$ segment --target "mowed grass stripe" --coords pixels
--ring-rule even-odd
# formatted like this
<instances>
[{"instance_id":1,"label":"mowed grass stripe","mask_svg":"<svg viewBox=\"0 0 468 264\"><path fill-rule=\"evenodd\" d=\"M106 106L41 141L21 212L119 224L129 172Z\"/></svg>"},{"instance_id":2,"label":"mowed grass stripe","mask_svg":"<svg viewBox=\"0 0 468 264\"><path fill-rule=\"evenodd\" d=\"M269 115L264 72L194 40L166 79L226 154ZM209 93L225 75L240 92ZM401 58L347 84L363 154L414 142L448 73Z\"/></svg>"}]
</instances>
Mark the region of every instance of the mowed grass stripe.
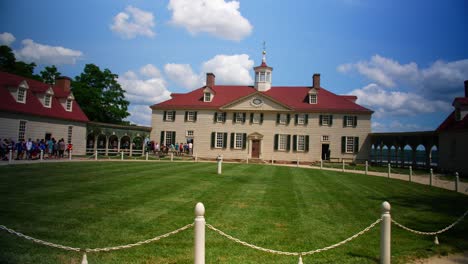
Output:
<instances>
[{"instance_id":1,"label":"mowed grass stripe","mask_svg":"<svg viewBox=\"0 0 468 264\"><path fill-rule=\"evenodd\" d=\"M130 243L170 231L193 221L195 203L200 201L205 204L207 222L243 240L269 248L290 251L300 251L320 248L340 241L361 230L380 216L380 203L388 199L393 205L392 215L411 227L429 230L449 224L464 212L468 200L465 196L448 191L391 179L354 174L265 165L223 163L223 175L216 174L216 163L126 162L121 161L24 165L0 167L0 199L5 202L0 208L0 223L40 238L74 246L99 247ZM193 263L193 231L188 231L150 245L111 253L91 254L87 257L94 263ZM468 224L464 222L440 238L444 243L436 248L430 239L410 234L393 227L393 263L406 263L408 257L445 253L468 247L466 235ZM78 263L81 256L39 246L3 233L0 237L0 263ZM297 263L297 258L271 255L238 245L207 230L207 263ZM306 263L378 263L379 229L375 230L342 247L305 258Z\"/></svg>"}]
</instances>

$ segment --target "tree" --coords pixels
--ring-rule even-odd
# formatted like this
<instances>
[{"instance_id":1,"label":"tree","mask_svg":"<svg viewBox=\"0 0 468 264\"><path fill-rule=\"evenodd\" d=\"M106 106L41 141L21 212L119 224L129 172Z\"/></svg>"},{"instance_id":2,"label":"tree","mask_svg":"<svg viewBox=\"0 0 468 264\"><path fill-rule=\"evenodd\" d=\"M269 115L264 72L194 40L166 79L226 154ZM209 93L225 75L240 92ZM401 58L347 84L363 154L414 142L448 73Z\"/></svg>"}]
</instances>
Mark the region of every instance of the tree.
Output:
<instances>
[{"instance_id":1,"label":"tree","mask_svg":"<svg viewBox=\"0 0 468 264\"><path fill-rule=\"evenodd\" d=\"M129 116L128 109L129 101L126 100L124 95L125 91L117 81L118 75L114 74L108 69L101 70L99 67L93 64L86 64L83 73L76 77L72 84L72 90L75 98L88 118L93 121L121 124L125 122L123 119Z\"/></svg>"},{"instance_id":2,"label":"tree","mask_svg":"<svg viewBox=\"0 0 468 264\"><path fill-rule=\"evenodd\" d=\"M43 71L40 72L40 76L41 76L43 82L46 83L51 84L51 85L55 84L55 81L61 74L58 70L55 65L51 65L53 66L46 66Z\"/></svg>"},{"instance_id":3,"label":"tree","mask_svg":"<svg viewBox=\"0 0 468 264\"><path fill-rule=\"evenodd\" d=\"M25 77L34 79L42 81L40 76L34 74L34 70L36 66L35 62L30 63L26 63L21 61L16 61L15 55L10 47L3 45L0 48L0 70L18 75Z\"/></svg>"}]
</instances>

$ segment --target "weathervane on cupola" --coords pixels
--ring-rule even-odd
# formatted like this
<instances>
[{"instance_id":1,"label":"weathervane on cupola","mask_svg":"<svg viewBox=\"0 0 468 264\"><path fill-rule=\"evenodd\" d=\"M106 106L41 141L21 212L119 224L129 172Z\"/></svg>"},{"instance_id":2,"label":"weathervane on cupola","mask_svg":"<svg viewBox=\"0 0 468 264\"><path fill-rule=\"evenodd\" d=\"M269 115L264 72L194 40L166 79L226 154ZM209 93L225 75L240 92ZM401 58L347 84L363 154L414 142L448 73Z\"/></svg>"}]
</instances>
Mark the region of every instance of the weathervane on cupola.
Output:
<instances>
[{"instance_id":1,"label":"weathervane on cupola","mask_svg":"<svg viewBox=\"0 0 468 264\"><path fill-rule=\"evenodd\" d=\"M262 62L260 66L254 67L255 75L255 87L258 91L263 92L267 91L271 88L272 72L273 68L266 65L266 43L264 40L263 44L262 61Z\"/></svg>"}]
</instances>

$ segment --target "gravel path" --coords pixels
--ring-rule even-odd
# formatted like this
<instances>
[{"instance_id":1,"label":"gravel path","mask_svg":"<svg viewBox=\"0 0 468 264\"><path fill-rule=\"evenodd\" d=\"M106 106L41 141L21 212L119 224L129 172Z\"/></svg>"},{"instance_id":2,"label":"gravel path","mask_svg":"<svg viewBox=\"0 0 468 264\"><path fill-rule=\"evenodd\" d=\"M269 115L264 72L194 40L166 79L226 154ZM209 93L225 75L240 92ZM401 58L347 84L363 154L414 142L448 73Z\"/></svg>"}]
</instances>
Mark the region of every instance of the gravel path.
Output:
<instances>
[{"instance_id":1,"label":"gravel path","mask_svg":"<svg viewBox=\"0 0 468 264\"><path fill-rule=\"evenodd\" d=\"M455 254L447 256L434 256L430 258L426 259L422 259L416 260L410 264L468 264L468 251L465 252L459 254Z\"/></svg>"}]
</instances>

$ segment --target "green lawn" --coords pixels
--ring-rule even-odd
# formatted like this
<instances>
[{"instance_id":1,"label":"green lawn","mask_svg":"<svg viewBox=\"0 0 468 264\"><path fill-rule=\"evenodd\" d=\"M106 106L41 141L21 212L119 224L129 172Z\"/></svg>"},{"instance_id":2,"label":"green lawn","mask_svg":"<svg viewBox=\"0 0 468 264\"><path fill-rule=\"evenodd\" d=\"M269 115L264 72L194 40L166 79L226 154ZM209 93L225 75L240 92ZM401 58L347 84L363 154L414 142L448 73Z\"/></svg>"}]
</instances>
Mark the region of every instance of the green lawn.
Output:
<instances>
[{"instance_id":1,"label":"green lawn","mask_svg":"<svg viewBox=\"0 0 468 264\"><path fill-rule=\"evenodd\" d=\"M385 199L391 203L393 218L403 224L419 230L431 231L440 229L453 222L468 209L468 197L449 191L397 180L347 173L265 165L223 164L223 175L216 175L216 163L124 162L79 162L4 166L0 166L0 223L25 234L55 243L84 248L106 247L136 242L168 232L193 222L195 202L203 202L206 209L206 221L229 234L259 246L285 251L306 251L334 244L358 232L380 217L380 206ZM193 263L193 228L184 232L148 245L113 252L88 254L88 263ZM466 250L468 246L468 218L453 229L439 236L440 246L434 246L432 237L417 236L392 226L392 263L404 263L410 258ZM0 263L81 263L81 254L41 246L0 231ZM207 229L206 263L297 263L297 257L271 255L235 244ZM378 263L380 226L336 249L305 257L303 263Z\"/></svg>"}]
</instances>

